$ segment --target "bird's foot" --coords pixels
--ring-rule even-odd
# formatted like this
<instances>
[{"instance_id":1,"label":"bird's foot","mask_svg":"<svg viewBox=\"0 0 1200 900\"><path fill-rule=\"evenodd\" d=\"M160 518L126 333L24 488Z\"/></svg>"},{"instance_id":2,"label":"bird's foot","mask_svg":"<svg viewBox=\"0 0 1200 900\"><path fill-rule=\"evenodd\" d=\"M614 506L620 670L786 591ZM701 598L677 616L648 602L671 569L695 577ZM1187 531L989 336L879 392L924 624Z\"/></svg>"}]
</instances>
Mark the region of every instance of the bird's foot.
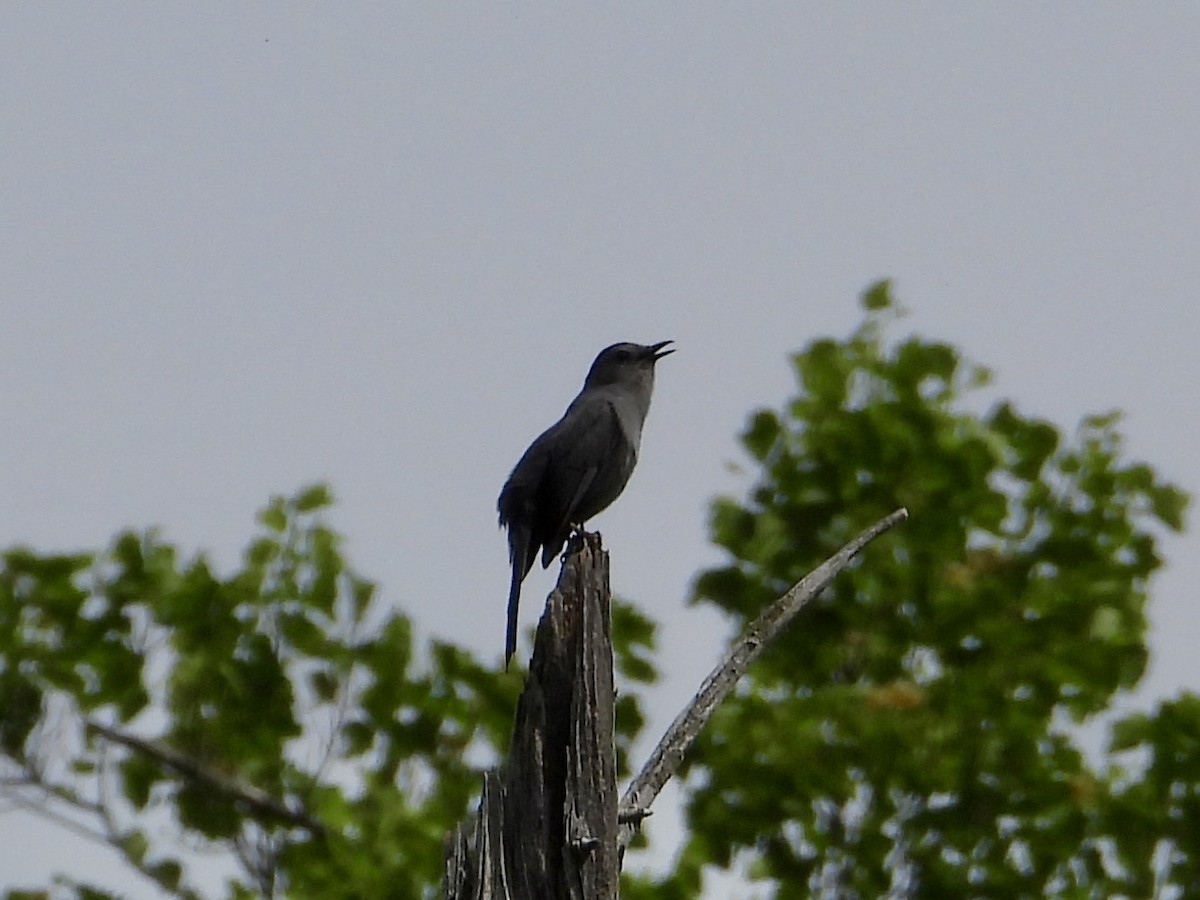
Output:
<instances>
[{"instance_id":1,"label":"bird's foot","mask_svg":"<svg viewBox=\"0 0 1200 900\"><path fill-rule=\"evenodd\" d=\"M597 533L588 532L583 523L572 523L565 549L562 556L563 560L581 550L587 539Z\"/></svg>"}]
</instances>

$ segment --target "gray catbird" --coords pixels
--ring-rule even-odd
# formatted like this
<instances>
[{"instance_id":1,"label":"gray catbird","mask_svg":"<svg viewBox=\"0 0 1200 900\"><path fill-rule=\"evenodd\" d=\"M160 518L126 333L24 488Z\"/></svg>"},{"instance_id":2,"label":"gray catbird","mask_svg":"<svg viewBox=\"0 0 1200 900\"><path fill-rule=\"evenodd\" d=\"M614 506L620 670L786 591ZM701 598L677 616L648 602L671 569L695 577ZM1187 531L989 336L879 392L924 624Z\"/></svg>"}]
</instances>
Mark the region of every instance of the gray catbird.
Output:
<instances>
[{"instance_id":1,"label":"gray catbird","mask_svg":"<svg viewBox=\"0 0 1200 900\"><path fill-rule=\"evenodd\" d=\"M582 529L585 522L609 506L623 491L635 467L643 424L650 405L656 361L671 352L666 341L648 346L620 342L601 351L590 368L583 387L559 421L539 436L518 461L500 493L498 504L500 526L507 527L512 576L509 595L505 659L506 667L515 649L520 587L541 548L543 569L560 553L573 528Z\"/></svg>"}]
</instances>

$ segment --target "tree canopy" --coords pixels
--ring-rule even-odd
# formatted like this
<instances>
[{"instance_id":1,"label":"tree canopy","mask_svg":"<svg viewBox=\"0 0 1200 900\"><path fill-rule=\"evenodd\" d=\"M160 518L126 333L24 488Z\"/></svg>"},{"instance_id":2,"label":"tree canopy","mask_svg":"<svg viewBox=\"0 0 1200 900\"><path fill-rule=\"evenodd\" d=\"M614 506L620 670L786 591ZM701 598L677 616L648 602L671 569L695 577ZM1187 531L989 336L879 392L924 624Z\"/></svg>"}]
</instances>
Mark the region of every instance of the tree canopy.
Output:
<instances>
[{"instance_id":1,"label":"tree canopy","mask_svg":"<svg viewBox=\"0 0 1200 900\"><path fill-rule=\"evenodd\" d=\"M1117 414L1088 415L1070 435L1002 400L978 411L989 374L943 342L887 336L898 313L885 281L863 294L864 321L847 339L817 339L792 357L798 391L778 408L753 412L741 440L755 469L747 496L713 501L710 530L729 560L695 580L694 602L717 605L736 629L865 525L902 505L912 519L876 543L754 666L689 758L684 782L689 836L668 877L625 877L626 897L693 897L702 890L706 869L737 864L778 896L1143 896L1200 890L1200 700L1187 692L1152 711L1117 719L1098 765L1081 752L1072 725L1110 711L1116 695L1136 684L1147 666L1146 607L1162 529L1182 529L1187 498L1147 465L1125 459ZM380 602L376 585L354 571L325 516L330 492L318 485L269 503L236 571L217 574L203 555L189 556L154 532L120 534L102 553L65 555L11 547L0 569L0 788L5 799L56 817L113 848L168 896L200 898L189 870L198 847L227 851L235 872L222 897L427 897L437 891L444 835L471 810L485 772L505 748L519 682L444 640L417 646L408 614ZM654 681L654 624L628 604L614 608L621 694L617 710L622 771L643 721L637 685ZM112 898L113 890L65 872L61 882L79 898ZM8 898L44 897L44 886L8 887Z\"/></svg>"},{"instance_id":2,"label":"tree canopy","mask_svg":"<svg viewBox=\"0 0 1200 900\"><path fill-rule=\"evenodd\" d=\"M1165 884L1200 885L1200 704L1191 694L1116 724L1101 768L1088 765L1069 726L1109 710L1117 692L1134 687L1145 670L1147 582L1158 567L1155 533L1182 527L1186 497L1144 465L1123 459L1118 414L1087 415L1071 436L1001 400L980 415L965 401L991 377L947 344L911 337L889 344L885 332L897 312L885 281L864 293L865 321L846 341L816 340L792 358L799 390L778 409L753 412L741 440L759 471L745 499L720 498L712 504L712 534L730 561L697 577L694 602L716 604L737 626L866 523L899 505L912 515L834 585L744 680L738 700L723 707L690 759L687 844L676 870L654 895L693 896L705 864L728 865L738 852L749 855L751 874L814 896L1148 896Z\"/></svg>"}]
</instances>

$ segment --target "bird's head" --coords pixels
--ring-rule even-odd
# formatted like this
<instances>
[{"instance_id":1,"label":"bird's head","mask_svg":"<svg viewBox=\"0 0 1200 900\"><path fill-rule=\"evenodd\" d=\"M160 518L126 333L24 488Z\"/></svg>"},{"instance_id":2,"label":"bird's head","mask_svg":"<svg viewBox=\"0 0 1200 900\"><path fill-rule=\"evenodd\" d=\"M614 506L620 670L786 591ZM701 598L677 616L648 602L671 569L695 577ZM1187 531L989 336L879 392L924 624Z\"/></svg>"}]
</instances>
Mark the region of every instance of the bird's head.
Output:
<instances>
[{"instance_id":1,"label":"bird's head","mask_svg":"<svg viewBox=\"0 0 1200 900\"><path fill-rule=\"evenodd\" d=\"M614 344L601 351L594 361L585 380L585 389L614 385L624 385L634 388L652 386L655 363L664 356L674 352L674 348L666 349L673 341L665 341L650 345L625 342Z\"/></svg>"}]
</instances>

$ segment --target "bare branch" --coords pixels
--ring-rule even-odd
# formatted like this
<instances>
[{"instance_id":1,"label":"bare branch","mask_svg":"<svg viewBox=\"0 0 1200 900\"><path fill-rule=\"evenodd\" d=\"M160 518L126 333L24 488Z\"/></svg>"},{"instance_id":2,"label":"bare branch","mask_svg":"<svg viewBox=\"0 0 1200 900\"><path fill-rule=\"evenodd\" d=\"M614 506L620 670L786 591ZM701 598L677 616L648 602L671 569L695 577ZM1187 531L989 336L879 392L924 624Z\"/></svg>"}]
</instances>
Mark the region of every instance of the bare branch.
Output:
<instances>
[{"instance_id":1,"label":"bare branch","mask_svg":"<svg viewBox=\"0 0 1200 900\"><path fill-rule=\"evenodd\" d=\"M143 739L88 719L87 727L109 740L150 758L165 767L243 805L253 814L263 819L281 821L287 824L304 828L315 835L323 835L325 830L323 825L302 810L295 810L258 788L216 771L194 758L161 743Z\"/></svg>"},{"instance_id":2,"label":"bare branch","mask_svg":"<svg viewBox=\"0 0 1200 900\"><path fill-rule=\"evenodd\" d=\"M686 753L718 707L731 692L748 667L783 631L798 612L830 583L868 543L908 517L907 510L900 508L862 532L768 607L730 648L719 665L706 678L691 702L672 723L640 772L626 789L621 801L619 845L622 852L628 846L650 805L681 763Z\"/></svg>"}]
</instances>

